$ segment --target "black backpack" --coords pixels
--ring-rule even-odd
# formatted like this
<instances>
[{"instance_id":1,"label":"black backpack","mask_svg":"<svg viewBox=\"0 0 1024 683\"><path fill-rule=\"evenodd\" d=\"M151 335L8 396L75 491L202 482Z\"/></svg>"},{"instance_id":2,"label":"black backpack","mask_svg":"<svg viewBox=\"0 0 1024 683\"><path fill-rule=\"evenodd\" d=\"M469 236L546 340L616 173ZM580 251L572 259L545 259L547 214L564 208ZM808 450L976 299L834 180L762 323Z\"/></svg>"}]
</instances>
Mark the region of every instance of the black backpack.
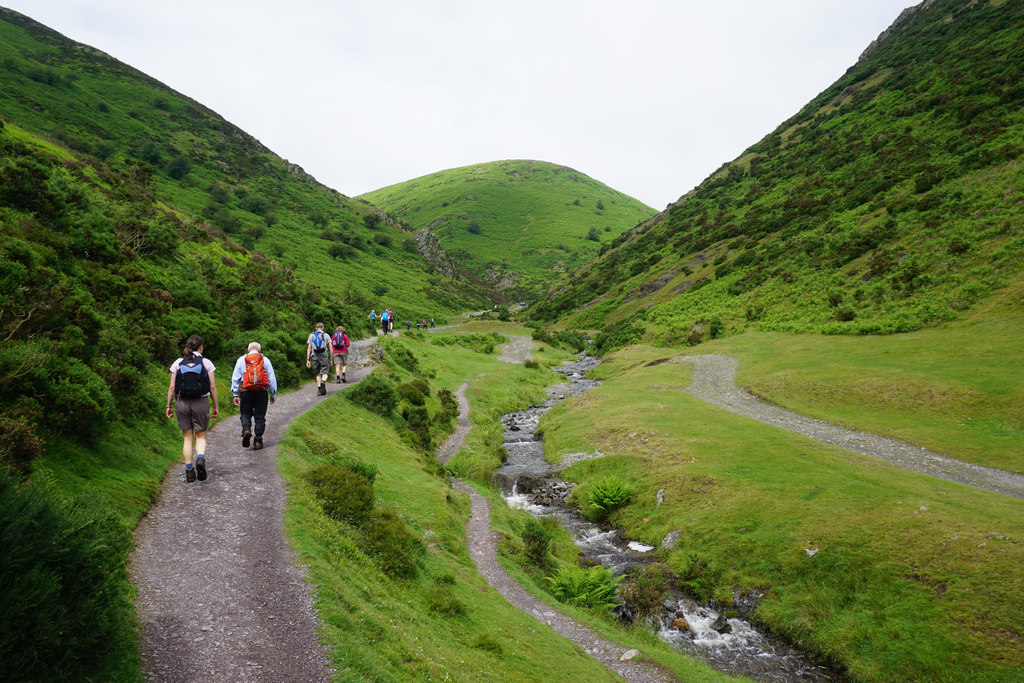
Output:
<instances>
[{"instance_id":1,"label":"black backpack","mask_svg":"<svg viewBox=\"0 0 1024 683\"><path fill-rule=\"evenodd\" d=\"M177 397L185 399L200 397L210 392L210 384L209 375L204 365L202 357L195 355L189 359L182 359L175 377L175 392Z\"/></svg>"}]
</instances>

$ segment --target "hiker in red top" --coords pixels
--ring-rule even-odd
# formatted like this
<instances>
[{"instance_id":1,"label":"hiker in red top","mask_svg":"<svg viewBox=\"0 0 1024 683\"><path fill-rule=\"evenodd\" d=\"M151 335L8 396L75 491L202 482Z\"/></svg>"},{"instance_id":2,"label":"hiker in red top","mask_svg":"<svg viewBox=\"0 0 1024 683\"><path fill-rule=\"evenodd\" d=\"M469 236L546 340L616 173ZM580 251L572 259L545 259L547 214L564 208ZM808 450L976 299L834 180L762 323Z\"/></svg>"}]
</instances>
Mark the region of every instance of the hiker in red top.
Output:
<instances>
[{"instance_id":1,"label":"hiker in red top","mask_svg":"<svg viewBox=\"0 0 1024 683\"><path fill-rule=\"evenodd\" d=\"M333 360L335 365L336 377L335 383L346 383L346 373L350 340L343 326L337 326L332 338L332 352Z\"/></svg>"},{"instance_id":2,"label":"hiker in red top","mask_svg":"<svg viewBox=\"0 0 1024 683\"><path fill-rule=\"evenodd\" d=\"M237 359L233 372L231 386L234 404L240 407L240 416L242 427L242 448L249 448L250 438L254 436L253 450L263 449L263 436L265 429L265 416L269 405L276 401L277 385L276 375L270 360L261 353L261 345L255 341L248 344L248 352Z\"/></svg>"}]
</instances>

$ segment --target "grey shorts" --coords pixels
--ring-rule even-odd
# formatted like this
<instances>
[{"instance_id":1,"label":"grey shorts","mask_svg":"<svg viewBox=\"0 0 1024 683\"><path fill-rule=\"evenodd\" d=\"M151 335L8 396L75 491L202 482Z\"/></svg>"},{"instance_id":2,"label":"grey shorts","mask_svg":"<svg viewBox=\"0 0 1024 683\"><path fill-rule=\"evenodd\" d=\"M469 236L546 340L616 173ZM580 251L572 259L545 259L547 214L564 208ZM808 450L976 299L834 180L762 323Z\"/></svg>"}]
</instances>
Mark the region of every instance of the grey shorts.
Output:
<instances>
[{"instance_id":1,"label":"grey shorts","mask_svg":"<svg viewBox=\"0 0 1024 683\"><path fill-rule=\"evenodd\" d=\"M183 431L206 432L209 426L210 418L210 408L209 397L204 397L194 398L176 398L175 403L175 412L179 429Z\"/></svg>"},{"instance_id":2,"label":"grey shorts","mask_svg":"<svg viewBox=\"0 0 1024 683\"><path fill-rule=\"evenodd\" d=\"M329 374L331 366L330 357L326 352L322 353L312 353L310 356L311 367L315 375L316 374Z\"/></svg>"},{"instance_id":3,"label":"grey shorts","mask_svg":"<svg viewBox=\"0 0 1024 683\"><path fill-rule=\"evenodd\" d=\"M335 365L340 364L347 365L348 359L348 352L338 353L336 351L333 355L333 361Z\"/></svg>"}]
</instances>

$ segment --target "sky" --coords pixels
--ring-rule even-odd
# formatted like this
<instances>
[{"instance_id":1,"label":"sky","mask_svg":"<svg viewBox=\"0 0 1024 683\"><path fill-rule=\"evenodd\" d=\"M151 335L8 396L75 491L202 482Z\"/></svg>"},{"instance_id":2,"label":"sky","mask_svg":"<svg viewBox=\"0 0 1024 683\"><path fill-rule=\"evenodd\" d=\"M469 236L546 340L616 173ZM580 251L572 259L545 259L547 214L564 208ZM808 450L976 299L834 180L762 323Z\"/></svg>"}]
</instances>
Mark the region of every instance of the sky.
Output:
<instances>
[{"instance_id":1,"label":"sky","mask_svg":"<svg viewBox=\"0 0 1024 683\"><path fill-rule=\"evenodd\" d=\"M29 16L76 41L96 47L205 105L329 186L350 197L448 168L506 159L535 159L569 166L660 211L774 129L841 76L913 0L425 0L2 0L0 4Z\"/></svg>"}]
</instances>

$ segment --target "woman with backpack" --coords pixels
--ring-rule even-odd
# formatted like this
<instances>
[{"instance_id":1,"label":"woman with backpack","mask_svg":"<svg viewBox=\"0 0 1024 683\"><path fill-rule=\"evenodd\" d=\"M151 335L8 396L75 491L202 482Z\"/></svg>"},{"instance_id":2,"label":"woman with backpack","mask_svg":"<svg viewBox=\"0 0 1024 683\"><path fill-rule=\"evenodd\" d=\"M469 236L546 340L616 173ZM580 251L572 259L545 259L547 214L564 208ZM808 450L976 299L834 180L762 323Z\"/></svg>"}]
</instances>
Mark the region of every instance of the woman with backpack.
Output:
<instances>
[{"instance_id":1,"label":"woman with backpack","mask_svg":"<svg viewBox=\"0 0 1024 683\"><path fill-rule=\"evenodd\" d=\"M219 415L218 403L214 375L215 367L210 360L202 356L204 340L198 335L191 335L186 341L183 355L170 366L171 375L167 395L166 417L170 418L176 416L179 427L183 434L183 456L187 483L208 478L205 458L206 434L211 416L215 418ZM193 465L193 440L196 457Z\"/></svg>"},{"instance_id":2,"label":"woman with backpack","mask_svg":"<svg viewBox=\"0 0 1024 683\"><path fill-rule=\"evenodd\" d=\"M350 344L350 340L343 326L337 326L332 338L332 353L335 366L336 376L336 383L347 383L346 376L348 353Z\"/></svg>"}]
</instances>

